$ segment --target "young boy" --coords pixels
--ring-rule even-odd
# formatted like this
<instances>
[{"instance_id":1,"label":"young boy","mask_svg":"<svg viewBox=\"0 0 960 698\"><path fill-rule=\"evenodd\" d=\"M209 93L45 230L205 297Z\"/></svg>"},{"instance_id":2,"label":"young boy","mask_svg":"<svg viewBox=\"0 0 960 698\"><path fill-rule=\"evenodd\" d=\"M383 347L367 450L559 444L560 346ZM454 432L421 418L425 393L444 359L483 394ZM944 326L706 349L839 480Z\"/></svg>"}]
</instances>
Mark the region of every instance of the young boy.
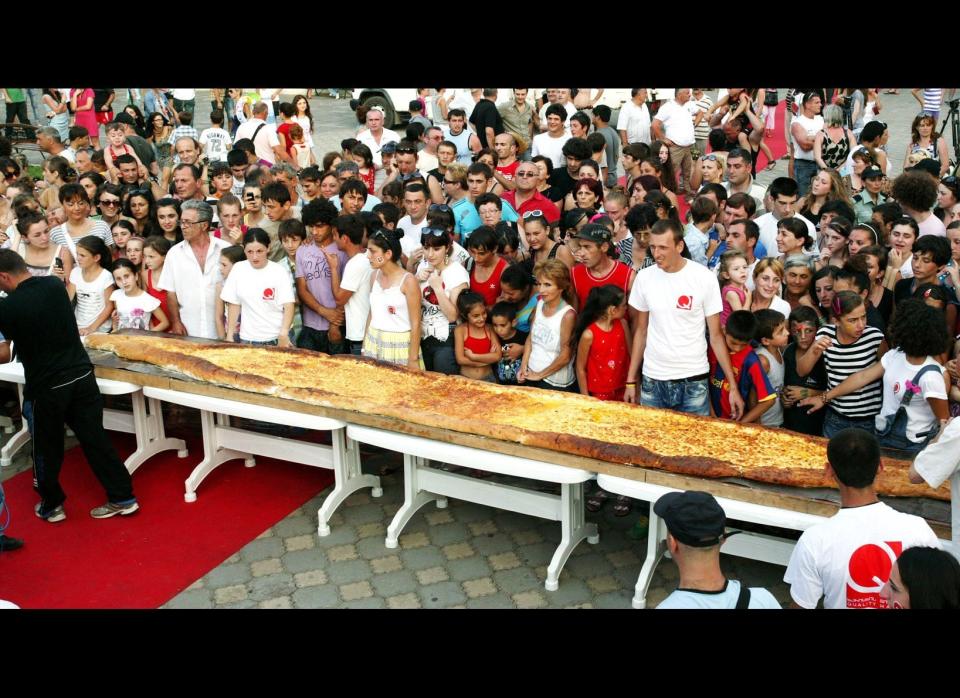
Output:
<instances>
[{"instance_id":1,"label":"young boy","mask_svg":"<svg viewBox=\"0 0 960 698\"><path fill-rule=\"evenodd\" d=\"M382 203L389 203L398 206L400 206L402 202L403 192L403 186L401 182L397 180L394 180L384 185L381 192L381 199Z\"/></svg>"},{"instance_id":2,"label":"young boy","mask_svg":"<svg viewBox=\"0 0 960 698\"><path fill-rule=\"evenodd\" d=\"M285 253L279 241L279 227L283 221L293 218L292 202L289 191L285 185L278 182L274 182L263 187L262 192L262 202L267 221L261 221L259 226L268 233L271 239L271 246L268 256L271 261L279 262L285 257Z\"/></svg>"},{"instance_id":3,"label":"young boy","mask_svg":"<svg viewBox=\"0 0 960 698\"><path fill-rule=\"evenodd\" d=\"M517 330L517 310L514 304L501 301L494 305L490 314L494 330L500 340L502 352L502 358L496 365L496 374L499 383L505 385L518 385L517 378L528 333Z\"/></svg>"},{"instance_id":4,"label":"young boy","mask_svg":"<svg viewBox=\"0 0 960 698\"><path fill-rule=\"evenodd\" d=\"M233 183L230 191L236 196L242 196L247 172L249 167L248 156L246 152L238 148L234 148L227 153L227 163L230 168L233 178Z\"/></svg>"},{"instance_id":5,"label":"young boy","mask_svg":"<svg viewBox=\"0 0 960 698\"><path fill-rule=\"evenodd\" d=\"M780 427L783 423L783 406L779 397L784 386L784 368L783 351L788 345L790 336L785 317L780 312L770 309L763 309L754 313L757 327L753 338L759 345L756 351L764 371L777 396L772 407L762 414L760 422L763 426Z\"/></svg>"},{"instance_id":6,"label":"young boy","mask_svg":"<svg viewBox=\"0 0 960 698\"><path fill-rule=\"evenodd\" d=\"M343 306L345 317L344 353L360 356L370 307L370 278L372 271L366 252L366 229L358 216L341 216L336 219L338 235L336 241L339 250L349 258L344 267L340 269L338 256L331 253L326 255L331 272L334 298L338 306Z\"/></svg>"},{"instance_id":7,"label":"young boy","mask_svg":"<svg viewBox=\"0 0 960 698\"><path fill-rule=\"evenodd\" d=\"M108 171L115 182L119 180L119 171L117 168L116 159L122 155L129 155L136 159L139 168L143 173L143 165L133 148L126 143L126 136L123 124L116 122L110 122L106 127L108 143L103 151L104 161Z\"/></svg>"},{"instance_id":8,"label":"young boy","mask_svg":"<svg viewBox=\"0 0 960 698\"><path fill-rule=\"evenodd\" d=\"M191 112L183 111L178 113L180 124L172 132L168 140L171 145L175 145L178 139L186 137L193 138L196 142L200 139L197 131L192 125L193 114ZM179 164L179 158L176 158L176 163Z\"/></svg>"},{"instance_id":9,"label":"young boy","mask_svg":"<svg viewBox=\"0 0 960 698\"><path fill-rule=\"evenodd\" d=\"M210 114L211 126L203 131L198 138L204 155L209 163L220 162L226 162L232 141L228 132L223 128L224 114L223 109L213 109Z\"/></svg>"},{"instance_id":10,"label":"young boy","mask_svg":"<svg viewBox=\"0 0 960 698\"><path fill-rule=\"evenodd\" d=\"M231 194L233 188L234 182L233 174L228 164L222 161L218 161L211 164L208 171L210 178L210 194L212 198L219 200L225 195Z\"/></svg>"},{"instance_id":11,"label":"young boy","mask_svg":"<svg viewBox=\"0 0 960 698\"><path fill-rule=\"evenodd\" d=\"M819 326L819 316L812 307L801 305L791 312L789 319L789 329L792 341L783 353L785 372L784 382L785 386L782 396L784 411L783 427L792 431L817 436L822 434L823 422L826 409L810 414L808 408L795 406L798 401L822 393L827 387L827 380L825 362L820 359L808 376L800 377L797 372L797 363L813 346Z\"/></svg>"},{"instance_id":12,"label":"young boy","mask_svg":"<svg viewBox=\"0 0 960 698\"><path fill-rule=\"evenodd\" d=\"M940 285L939 277L951 259L951 250L950 243L946 238L933 235L926 235L918 238L913 245L911 264L914 278L905 278L895 284L894 291L894 302L898 303L914 295L917 288L924 284ZM948 331L952 330L956 324L958 297L952 288L944 285L943 289L947 300L945 311Z\"/></svg>"},{"instance_id":13,"label":"young boy","mask_svg":"<svg viewBox=\"0 0 960 698\"><path fill-rule=\"evenodd\" d=\"M299 169L301 169L316 164L312 150L306 144L303 129L299 124L293 124L289 130L289 134L292 142L293 155Z\"/></svg>"},{"instance_id":14,"label":"young boy","mask_svg":"<svg viewBox=\"0 0 960 698\"><path fill-rule=\"evenodd\" d=\"M68 134L69 148L75 156L77 151L90 147L90 138L88 129L83 126L74 126L69 128Z\"/></svg>"},{"instance_id":15,"label":"young boy","mask_svg":"<svg viewBox=\"0 0 960 698\"><path fill-rule=\"evenodd\" d=\"M738 381L737 389L746 404L747 411L741 419L741 423L757 423L762 415L772 407L777 397L764 371L759 358L749 344L756 332L757 320L751 312L744 310L734 312L729 316L724 333L725 341L734 373ZM710 347L708 353L710 372L709 386L711 406L711 416L727 419L732 418L729 400L731 386L728 383L713 351Z\"/></svg>"},{"instance_id":16,"label":"young boy","mask_svg":"<svg viewBox=\"0 0 960 698\"><path fill-rule=\"evenodd\" d=\"M302 327L302 318L299 301L297 297L295 280L296 270L296 252L306 239L306 228L300 220L292 218L281 221L279 228L279 239L285 254L284 260L278 262L282 265L286 265L290 272L290 278L293 286L296 303L293 321L291 327L294 338L298 337Z\"/></svg>"},{"instance_id":17,"label":"young boy","mask_svg":"<svg viewBox=\"0 0 960 698\"><path fill-rule=\"evenodd\" d=\"M216 206L220 223L220 227L214 232L215 237L219 237L234 245L241 245L243 236L248 231L249 227L243 223L242 206L240 199L228 193L219 199Z\"/></svg>"}]
</instances>

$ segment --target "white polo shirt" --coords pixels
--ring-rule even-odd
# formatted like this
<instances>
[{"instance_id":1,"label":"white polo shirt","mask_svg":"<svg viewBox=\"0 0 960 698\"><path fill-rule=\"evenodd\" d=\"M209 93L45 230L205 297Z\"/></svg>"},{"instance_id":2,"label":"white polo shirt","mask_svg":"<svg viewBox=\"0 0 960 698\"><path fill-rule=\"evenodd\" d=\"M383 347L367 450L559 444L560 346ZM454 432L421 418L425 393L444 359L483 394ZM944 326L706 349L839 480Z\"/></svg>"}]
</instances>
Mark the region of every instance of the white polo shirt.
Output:
<instances>
[{"instance_id":1,"label":"white polo shirt","mask_svg":"<svg viewBox=\"0 0 960 698\"><path fill-rule=\"evenodd\" d=\"M651 120L648 107L645 103L638 106L631 101L624 103L620 110L616 127L617 131L626 131L628 143L641 142L649 144L651 140L651 134L650 130Z\"/></svg>"},{"instance_id":2,"label":"white polo shirt","mask_svg":"<svg viewBox=\"0 0 960 698\"><path fill-rule=\"evenodd\" d=\"M383 165L381 152L381 148L388 143L401 141L400 136L395 132L389 129L383 128L379 144L374 138L370 130L366 129L357 135L357 140L369 147L373 155L374 164L376 169L382 169Z\"/></svg>"},{"instance_id":3,"label":"white polo shirt","mask_svg":"<svg viewBox=\"0 0 960 698\"><path fill-rule=\"evenodd\" d=\"M193 251L185 239L171 248L166 256L163 270L156 288L176 293L181 321L190 336L217 339L215 316L216 286L222 279L219 267L220 251L231 245L228 241L210 236L210 243L202 270Z\"/></svg>"},{"instance_id":4,"label":"white polo shirt","mask_svg":"<svg viewBox=\"0 0 960 698\"><path fill-rule=\"evenodd\" d=\"M689 110L675 101L671 100L662 105L654 118L662 122L666 138L681 147L693 145L695 138L693 120Z\"/></svg>"}]
</instances>

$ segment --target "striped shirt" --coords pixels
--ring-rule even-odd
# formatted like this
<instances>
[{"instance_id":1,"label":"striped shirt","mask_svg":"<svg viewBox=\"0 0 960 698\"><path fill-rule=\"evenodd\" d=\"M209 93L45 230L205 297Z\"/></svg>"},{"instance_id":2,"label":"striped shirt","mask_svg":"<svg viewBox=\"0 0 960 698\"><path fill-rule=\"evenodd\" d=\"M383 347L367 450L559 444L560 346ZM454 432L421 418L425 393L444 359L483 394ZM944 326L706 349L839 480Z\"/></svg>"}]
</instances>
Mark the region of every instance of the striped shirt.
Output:
<instances>
[{"instance_id":1,"label":"striped shirt","mask_svg":"<svg viewBox=\"0 0 960 698\"><path fill-rule=\"evenodd\" d=\"M708 118L704 116L699 125L695 126L695 140L707 140L711 129ZM704 94L702 98L693 102L696 107L692 112L694 117L698 111L708 111L713 105L713 101L708 95Z\"/></svg>"},{"instance_id":2,"label":"striped shirt","mask_svg":"<svg viewBox=\"0 0 960 698\"><path fill-rule=\"evenodd\" d=\"M924 112L931 113L939 113L942 99L943 88L924 88L922 91L922 108Z\"/></svg>"},{"instance_id":3,"label":"striped shirt","mask_svg":"<svg viewBox=\"0 0 960 698\"><path fill-rule=\"evenodd\" d=\"M816 338L829 337L833 343L824 353L828 389L834 388L850 375L870 367L878 361L877 352L884 339L883 333L875 327L867 326L859 339L851 344L843 345L838 342L835 325L826 325L817 332ZM831 400L830 406L843 416L850 418L862 418L876 416L882 407L882 381L878 380L857 391Z\"/></svg>"},{"instance_id":4,"label":"striped shirt","mask_svg":"<svg viewBox=\"0 0 960 698\"><path fill-rule=\"evenodd\" d=\"M74 239L70 235L65 224L54 227L50 232L50 239L52 244L57 245L65 245L72 255L76 260L76 242L86 236L96 236L103 240L107 246L114 246L114 241L110 227L107 223L101 220L92 220L93 226L87 235Z\"/></svg>"}]
</instances>

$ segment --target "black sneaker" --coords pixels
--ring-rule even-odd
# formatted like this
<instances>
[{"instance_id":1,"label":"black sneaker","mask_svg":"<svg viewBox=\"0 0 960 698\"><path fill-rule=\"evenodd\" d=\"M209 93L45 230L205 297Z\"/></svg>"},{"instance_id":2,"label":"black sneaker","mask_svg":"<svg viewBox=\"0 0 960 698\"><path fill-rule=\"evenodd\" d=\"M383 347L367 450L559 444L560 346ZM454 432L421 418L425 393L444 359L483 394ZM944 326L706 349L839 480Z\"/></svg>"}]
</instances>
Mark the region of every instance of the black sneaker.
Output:
<instances>
[{"instance_id":1,"label":"black sneaker","mask_svg":"<svg viewBox=\"0 0 960 698\"><path fill-rule=\"evenodd\" d=\"M23 540L0 534L0 552L9 552L21 548L24 544Z\"/></svg>"}]
</instances>

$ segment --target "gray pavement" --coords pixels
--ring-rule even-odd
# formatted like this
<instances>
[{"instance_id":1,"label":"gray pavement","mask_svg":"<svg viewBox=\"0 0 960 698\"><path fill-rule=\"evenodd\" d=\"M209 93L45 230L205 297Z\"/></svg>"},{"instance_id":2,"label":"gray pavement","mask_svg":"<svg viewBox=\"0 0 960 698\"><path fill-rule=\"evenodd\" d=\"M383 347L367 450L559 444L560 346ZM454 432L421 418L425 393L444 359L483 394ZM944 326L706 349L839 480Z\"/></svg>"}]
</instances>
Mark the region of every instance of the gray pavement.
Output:
<instances>
[{"instance_id":1,"label":"gray pavement","mask_svg":"<svg viewBox=\"0 0 960 698\"><path fill-rule=\"evenodd\" d=\"M544 591L545 569L560 539L560 524L452 499L447 509L425 506L406 527L395 551L384 547L386 528L404 498L402 470L382 478L384 497L373 499L366 490L352 495L331 519L332 535L318 538L316 514L329 489L282 519L165 604L169 608L630 608L633 588L646 553L646 536L635 539L627 534L646 513L646 505L637 505L628 517L615 518L610 503L599 513L587 517L599 524L600 540L595 546L583 541L574 551L562 572L558 591ZM346 102L323 96L310 99L316 125L317 159L356 132L356 121ZM896 96L883 95L881 117L892 126L888 151L894 164L894 174L899 172L917 102L907 92ZM789 603L789 589L782 581L783 567L723 555L720 560L727 575L753 586L766 586L782 604ZM659 564L648 597L648 606L653 607L677 586L677 568L669 559ZM1 481L30 467L28 449L0 472ZM774 171L760 174L763 185L786 173L786 161L779 161ZM364 459L364 470L374 473L384 462L384 455ZM209 126L208 107L199 107L197 129ZM221 467L243 467L239 460ZM200 93L197 104L204 105L206 94ZM163 502L144 502L144 506L162 506Z\"/></svg>"}]
</instances>

